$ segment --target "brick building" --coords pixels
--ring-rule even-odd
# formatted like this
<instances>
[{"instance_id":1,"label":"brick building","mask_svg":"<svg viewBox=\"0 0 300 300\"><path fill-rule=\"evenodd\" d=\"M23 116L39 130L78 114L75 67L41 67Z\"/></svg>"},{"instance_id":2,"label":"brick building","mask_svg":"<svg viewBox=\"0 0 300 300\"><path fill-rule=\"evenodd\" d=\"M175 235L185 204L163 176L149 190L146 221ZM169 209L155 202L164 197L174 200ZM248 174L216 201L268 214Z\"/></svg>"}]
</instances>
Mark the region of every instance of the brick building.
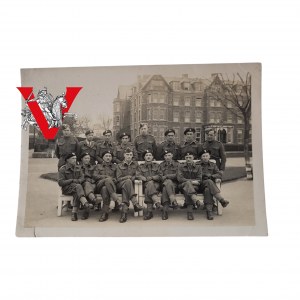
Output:
<instances>
[{"instance_id":1,"label":"brick building","mask_svg":"<svg viewBox=\"0 0 300 300\"><path fill-rule=\"evenodd\" d=\"M142 121L148 123L150 133L154 135L158 143L164 141L164 133L166 129L173 128L176 132L177 142L184 140L184 130L188 127L192 127L196 129L196 136L197 140L203 142L205 138L205 129L209 127L215 128L218 133L218 139L229 144L243 144L243 119L229 112L219 101L214 99L210 90L218 85L218 74L212 74L211 79L189 78L187 74L183 74L182 77L164 77L161 75L150 75L138 76L137 82L129 86L119 86L117 98L114 99L113 128L114 136L123 131L130 132L132 140L139 134L139 125Z\"/></svg>"}]
</instances>

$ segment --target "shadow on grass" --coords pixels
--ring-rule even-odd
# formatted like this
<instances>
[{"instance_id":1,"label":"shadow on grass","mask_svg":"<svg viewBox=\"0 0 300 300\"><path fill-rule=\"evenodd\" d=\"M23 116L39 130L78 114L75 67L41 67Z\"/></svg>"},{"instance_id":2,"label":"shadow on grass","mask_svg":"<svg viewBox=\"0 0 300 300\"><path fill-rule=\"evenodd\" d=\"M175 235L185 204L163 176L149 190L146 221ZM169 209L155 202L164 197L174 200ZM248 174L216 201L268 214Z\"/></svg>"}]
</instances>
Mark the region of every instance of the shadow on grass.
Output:
<instances>
[{"instance_id":1,"label":"shadow on grass","mask_svg":"<svg viewBox=\"0 0 300 300\"><path fill-rule=\"evenodd\" d=\"M245 177L246 177L246 172L245 167L228 167L223 175L223 179L222 182L227 182ZM54 181L57 181L58 179L58 174L57 172L55 173L46 173L41 175L40 177L46 179Z\"/></svg>"}]
</instances>

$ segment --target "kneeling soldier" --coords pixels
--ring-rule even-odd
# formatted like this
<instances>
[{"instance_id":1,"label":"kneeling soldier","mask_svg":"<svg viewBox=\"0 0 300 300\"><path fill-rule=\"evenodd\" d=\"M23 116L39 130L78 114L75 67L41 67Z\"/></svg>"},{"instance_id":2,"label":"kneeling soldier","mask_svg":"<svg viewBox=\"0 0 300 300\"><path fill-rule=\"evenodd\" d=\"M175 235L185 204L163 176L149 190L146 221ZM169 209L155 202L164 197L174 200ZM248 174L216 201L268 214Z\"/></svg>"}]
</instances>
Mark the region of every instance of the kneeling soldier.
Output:
<instances>
[{"instance_id":1,"label":"kneeling soldier","mask_svg":"<svg viewBox=\"0 0 300 300\"><path fill-rule=\"evenodd\" d=\"M125 150L124 157L124 161L117 165L117 170L116 174L117 178L117 187L122 193L122 204L121 212L120 223L123 223L127 221L127 215L129 207L130 201L131 201L133 205L136 212L142 210L142 206L138 202L136 198L137 195L135 194L133 182L134 182L136 176L136 172L138 168L138 163L132 160L133 156L133 151L129 148Z\"/></svg>"},{"instance_id":2,"label":"kneeling soldier","mask_svg":"<svg viewBox=\"0 0 300 300\"><path fill-rule=\"evenodd\" d=\"M145 158L145 163L140 165L137 174L137 179L142 180L145 196L145 202L147 205L147 212L145 216L144 215L144 220L148 220L153 218L153 207L157 208L161 208L160 200L158 196L159 190L160 190L161 172L159 168L159 164L153 161L154 157L152 151L146 150L143 154L144 160Z\"/></svg>"},{"instance_id":3,"label":"kneeling soldier","mask_svg":"<svg viewBox=\"0 0 300 300\"><path fill-rule=\"evenodd\" d=\"M193 205L201 206L200 201L197 196L197 192L199 192L200 185L202 180L202 173L201 166L195 164L194 159L194 153L186 153L185 158L186 162L179 165L177 175L177 179L179 183L179 187L185 196L185 200L187 204L187 220L194 220L193 211Z\"/></svg>"},{"instance_id":4,"label":"kneeling soldier","mask_svg":"<svg viewBox=\"0 0 300 300\"><path fill-rule=\"evenodd\" d=\"M102 157L103 163L97 164L94 170L93 178L96 183L96 190L95 188L96 193L101 193L102 198L103 200L103 204L102 213L99 220L101 222L108 220L109 207L111 199L115 202L115 206L119 206L119 201L118 197L116 193L116 171L117 167L116 164L112 163L112 159L113 157L111 151L108 150L102 153Z\"/></svg>"},{"instance_id":5,"label":"kneeling soldier","mask_svg":"<svg viewBox=\"0 0 300 300\"><path fill-rule=\"evenodd\" d=\"M94 206L98 205L96 204L97 200L95 194L95 189L96 185L94 180L93 178L93 174L95 166L91 164L91 157L89 153L83 153L80 158L82 171L84 175L84 181L82 184L86 197L90 203Z\"/></svg>"},{"instance_id":6,"label":"kneeling soldier","mask_svg":"<svg viewBox=\"0 0 300 300\"><path fill-rule=\"evenodd\" d=\"M220 202L223 207L226 207L230 202L224 199L215 183L216 179L222 179L222 172L220 171L215 163L209 161L210 157L210 150L204 149L201 153L201 161L197 163L201 166L202 172L202 182L200 186L200 190L204 195L204 203L206 208L207 218L209 220L213 220L212 211L213 206L214 202L213 197L214 197Z\"/></svg>"},{"instance_id":7,"label":"kneeling soldier","mask_svg":"<svg viewBox=\"0 0 300 300\"><path fill-rule=\"evenodd\" d=\"M164 160L159 167L161 172L163 185L161 202L163 206L162 215L162 220L168 220L168 208L170 204L175 208L179 207L178 206L175 195L178 190L177 172L179 163L173 160L173 154L171 149L169 149L164 151Z\"/></svg>"},{"instance_id":8,"label":"kneeling soldier","mask_svg":"<svg viewBox=\"0 0 300 300\"><path fill-rule=\"evenodd\" d=\"M66 195L73 195L73 204L71 221L78 221L78 215L77 217L78 209L81 202L85 209L83 213L82 219L87 219L89 215L89 204L86 198L82 185L81 185L84 181L84 175L80 166L76 165L76 157L75 153L71 153L65 156L66 164L59 168L59 176L58 183L62 188L62 193Z\"/></svg>"}]
</instances>

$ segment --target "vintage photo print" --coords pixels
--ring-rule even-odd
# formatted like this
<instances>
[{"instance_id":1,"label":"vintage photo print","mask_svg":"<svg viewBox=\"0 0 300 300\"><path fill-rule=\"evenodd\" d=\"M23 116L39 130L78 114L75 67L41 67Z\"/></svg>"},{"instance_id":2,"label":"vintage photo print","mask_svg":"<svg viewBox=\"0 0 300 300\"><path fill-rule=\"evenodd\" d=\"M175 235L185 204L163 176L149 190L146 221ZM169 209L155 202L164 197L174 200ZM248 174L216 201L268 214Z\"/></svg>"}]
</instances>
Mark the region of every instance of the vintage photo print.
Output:
<instances>
[{"instance_id":1,"label":"vintage photo print","mask_svg":"<svg viewBox=\"0 0 300 300\"><path fill-rule=\"evenodd\" d=\"M186 236L267 236L267 226L264 193L261 124L261 63L237 63L233 64L88 67L21 69L20 98L22 102L20 129L22 133L21 164L19 201L16 232L17 236L97 236L101 237Z\"/></svg>"}]
</instances>

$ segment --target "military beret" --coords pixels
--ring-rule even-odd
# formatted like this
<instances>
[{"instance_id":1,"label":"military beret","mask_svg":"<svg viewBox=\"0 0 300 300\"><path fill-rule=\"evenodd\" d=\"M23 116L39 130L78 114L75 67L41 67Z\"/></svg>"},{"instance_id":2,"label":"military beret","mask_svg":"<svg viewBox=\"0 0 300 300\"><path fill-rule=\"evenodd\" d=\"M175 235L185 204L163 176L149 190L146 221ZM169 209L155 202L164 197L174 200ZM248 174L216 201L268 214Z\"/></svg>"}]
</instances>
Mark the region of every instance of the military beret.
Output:
<instances>
[{"instance_id":1,"label":"military beret","mask_svg":"<svg viewBox=\"0 0 300 300\"><path fill-rule=\"evenodd\" d=\"M153 156L153 152L147 149L147 151L146 149L143 153L143 156L144 158L147 153L151 153Z\"/></svg>"},{"instance_id":2,"label":"military beret","mask_svg":"<svg viewBox=\"0 0 300 300\"><path fill-rule=\"evenodd\" d=\"M146 125L147 126L149 125L146 123L140 123L139 129L140 128L141 130L142 127Z\"/></svg>"},{"instance_id":3,"label":"military beret","mask_svg":"<svg viewBox=\"0 0 300 300\"><path fill-rule=\"evenodd\" d=\"M125 148L127 149L123 152L126 153L132 153L133 151L133 150L129 148Z\"/></svg>"},{"instance_id":4,"label":"military beret","mask_svg":"<svg viewBox=\"0 0 300 300\"><path fill-rule=\"evenodd\" d=\"M185 157L191 155L193 155L195 158L195 154L192 152L187 152L185 155Z\"/></svg>"},{"instance_id":5,"label":"military beret","mask_svg":"<svg viewBox=\"0 0 300 300\"><path fill-rule=\"evenodd\" d=\"M187 132L191 132L195 133L195 131L196 133L195 128L187 128L186 130L185 128L184 135L188 134L187 133Z\"/></svg>"},{"instance_id":6,"label":"military beret","mask_svg":"<svg viewBox=\"0 0 300 300\"><path fill-rule=\"evenodd\" d=\"M205 131L207 135L210 131L214 131L212 132L216 133L214 129L212 128L209 128L205 129Z\"/></svg>"},{"instance_id":7,"label":"military beret","mask_svg":"<svg viewBox=\"0 0 300 300\"><path fill-rule=\"evenodd\" d=\"M70 126L67 124L63 124L62 126L62 130L70 129Z\"/></svg>"},{"instance_id":8,"label":"military beret","mask_svg":"<svg viewBox=\"0 0 300 300\"><path fill-rule=\"evenodd\" d=\"M90 155L90 154L86 152L82 154L81 153L80 160L84 159L82 158L88 155Z\"/></svg>"},{"instance_id":9,"label":"military beret","mask_svg":"<svg viewBox=\"0 0 300 300\"><path fill-rule=\"evenodd\" d=\"M164 135L166 136L170 133L172 132L172 134L173 132L175 136L175 131L173 129L169 129L165 131Z\"/></svg>"},{"instance_id":10,"label":"military beret","mask_svg":"<svg viewBox=\"0 0 300 300\"><path fill-rule=\"evenodd\" d=\"M108 133L112 134L112 131L110 130L105 130L103 133L103 135L106 135Z\"/></svg>"},{"instance_id":11,"label":"military beret","mask_svg":"<svg viewBox=\"0 0 300 300\"><path fill-rule=\"evenodd\" d=\"M207 153L211 154L211 151L209 149L205 149L200 152L200 158L203 154Z\"/></svg>"},{"instance_id":12,"label":"military beret","mask_svg":"<svg viewBox=\"0 0 300 300\"><path fill-rule=\"evenodd\" d=\"M94 133L94 131L92 130L87 130L85 133L86 136L92 133Z\"/></svg>"},{"instance_id":13,"label":"military beret","mask_svg":"<svg viewBox=\"0 0 300 300\"><path fill-rule=\"evenodd\" d=\"M168 150L164 150L163 154L165 155L169 153L173 154L173 152L172 151L167 149Z\"/></svg>"},{"instance_id":14,"label":"military beret","mask_svg":"<svg viewBox=\"0 0 300 300\"><path fill-rule=\"evenodd\" d=\"M65 160L66 161L70 158L75 156L76 158L76 154L74 153L70 153L66 155Z\"/></svg>"},{"instance_id":15,"label":"military beret","mask_svg":"<svg viewBox=\"0 0 300 300\"><path fill-rule=\"evenodd\" d=\"M102 158L105 156L103 155L110 154L113 156L113 155L112 151L108 150L104 151L102 154Z\"/></svg>"},{"instance_id":16,"label":"military beret","mask_svg":"<svg viewBox=\"0 0 300 300\"><path fill-rule=\"evenodd\" d=\"M129 138L130 138L130 135L124 132L120 134L119 137L121 139L126 136Z\"/></svg>"}]
</instances>

